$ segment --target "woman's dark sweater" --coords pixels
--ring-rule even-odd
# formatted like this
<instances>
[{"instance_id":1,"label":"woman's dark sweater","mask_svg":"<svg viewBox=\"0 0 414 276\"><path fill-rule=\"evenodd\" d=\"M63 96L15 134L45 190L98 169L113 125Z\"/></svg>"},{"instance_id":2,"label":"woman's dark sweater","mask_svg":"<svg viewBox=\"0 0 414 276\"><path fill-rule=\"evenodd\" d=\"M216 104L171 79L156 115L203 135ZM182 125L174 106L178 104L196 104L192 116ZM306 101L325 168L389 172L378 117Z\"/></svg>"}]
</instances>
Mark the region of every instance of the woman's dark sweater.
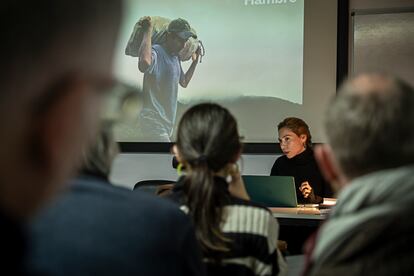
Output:
<instances>
[{"instance_id":1,"label":"woman's dark sweater","mask_svg":"<svg viewBox=\"0 0 414 276\"><path fill-rule=\"evenodd\" d=\"M284 155L278 158L275 162L271 170L271 176L293 176L295 180L295 184L297 189L297 198L299 203L320 203L323 201L323 197L332 197L332 191L329 184L326 182L321 173L314 157L313 150L308 147L305 151L289 159ZM308 198L304 198L299 190L300 185L306 181L309 183L313 190L313 195L311 194Z\"/></svg>"}]
</instances>

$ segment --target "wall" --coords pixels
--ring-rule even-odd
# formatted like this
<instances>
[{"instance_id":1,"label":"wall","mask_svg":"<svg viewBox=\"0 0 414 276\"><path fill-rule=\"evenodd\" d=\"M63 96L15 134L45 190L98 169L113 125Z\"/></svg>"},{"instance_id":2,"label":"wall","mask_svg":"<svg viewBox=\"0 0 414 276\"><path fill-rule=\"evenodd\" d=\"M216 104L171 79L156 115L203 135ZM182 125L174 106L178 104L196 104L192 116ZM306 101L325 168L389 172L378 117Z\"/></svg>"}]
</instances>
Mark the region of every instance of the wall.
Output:
<instances>
[{"instance_id":1,"label":"wall","mask_svg":"<svg viewBox=\"0 0 414 276\"><path fill-rule=\"evenodd\" d=\"M414 7L414 0L391 0L393 1L387 0L349 0L349 54L349 58L348 63L349 73L351 73L352 67L352 59L351 61L352 55L352 34L353 36L352 29L352 19L351 14L354 10L358 10L365 9L363 10L384 9L403 8Z\"/></svg>"},{"instance_id":2,"label":"wall","mask_svg":"<svg viewBox=\"0 0 414 276\"><path fill-rule=\"evenodd\" d=\"M350 0L350 10L355 9L373 9L394 8L411 7L414 5L414 1L412 0L391 0L393 1L387 0Z\"/></svg>"}]
</instances>

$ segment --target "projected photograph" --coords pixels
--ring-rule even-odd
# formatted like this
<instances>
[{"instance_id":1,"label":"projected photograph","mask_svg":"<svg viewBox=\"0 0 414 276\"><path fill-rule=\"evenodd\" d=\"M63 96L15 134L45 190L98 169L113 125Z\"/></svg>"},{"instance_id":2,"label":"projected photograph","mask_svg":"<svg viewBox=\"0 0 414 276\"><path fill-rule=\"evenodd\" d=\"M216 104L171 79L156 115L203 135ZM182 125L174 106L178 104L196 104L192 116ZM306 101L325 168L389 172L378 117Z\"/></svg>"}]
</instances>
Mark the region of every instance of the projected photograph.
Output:
<instances>
[{"instance_id":1,"label":"projected photograph","mask_svg":"<svg viewBox=\"0 0 414 276\"><path fill-rule=\"evenodd\" d=\"M142 88L142 108L136 112L136 120L123 123L116 127L115 134L117 140L123 142L170 142L175 140L176 127L182 114L190 107L201 102L216 102L228 108L237 118L241 134L245 137L247 142L275 142L276 123L293 111L298 110L303 103L304 0L289 0L285 1L271 0L211 0L207 1L173 0L152 1L148 0L127 0L126 14L116 51L114 71L118 79L130 85Z\"/></svg>"}]
</instances>

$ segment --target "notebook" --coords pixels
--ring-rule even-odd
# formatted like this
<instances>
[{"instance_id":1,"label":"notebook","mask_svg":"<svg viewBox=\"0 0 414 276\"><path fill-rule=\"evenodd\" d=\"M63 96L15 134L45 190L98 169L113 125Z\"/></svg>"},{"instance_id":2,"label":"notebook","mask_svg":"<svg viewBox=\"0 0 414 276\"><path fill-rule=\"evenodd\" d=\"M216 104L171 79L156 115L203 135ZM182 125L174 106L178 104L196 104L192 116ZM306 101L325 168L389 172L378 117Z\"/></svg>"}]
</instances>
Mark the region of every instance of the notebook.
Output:
<instances>
[{"instance_id":1,"label":"notebook","mask_svg":"<svg viewBox=\"0 0 414 276\"><path fill-rule=\"evenodd\" d=\"M295 185L294 178L289 176L267 176L247 175L242 176L247 192L250 196L251 200L262 204L268 207L297 207L297 203L296 190Z\"/></svg>"}]
</instances>

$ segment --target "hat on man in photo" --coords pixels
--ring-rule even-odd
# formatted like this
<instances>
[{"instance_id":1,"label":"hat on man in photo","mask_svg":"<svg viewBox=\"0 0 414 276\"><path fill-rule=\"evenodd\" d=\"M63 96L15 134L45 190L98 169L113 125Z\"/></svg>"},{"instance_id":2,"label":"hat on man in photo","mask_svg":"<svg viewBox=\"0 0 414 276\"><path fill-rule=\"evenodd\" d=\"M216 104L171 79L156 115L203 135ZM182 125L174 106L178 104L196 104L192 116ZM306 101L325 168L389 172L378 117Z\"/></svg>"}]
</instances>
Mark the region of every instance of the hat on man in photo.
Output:
<instances>
[{"instance_id":1,"label":"hat on man in photo","mask_svg":"<svg viewBox=\"0 0 414 276\"><path fill-rule=\"evenodd\" d=\"M186 40L191 37L196 38L197 38L197 36L191 28L188 22L185 20L181 18L179 18L174 20L173 20L169 23L167 31L168 30L169 32L173 32L176 34L181 38L185 40Z\"/></svg>"}]
</instances>

